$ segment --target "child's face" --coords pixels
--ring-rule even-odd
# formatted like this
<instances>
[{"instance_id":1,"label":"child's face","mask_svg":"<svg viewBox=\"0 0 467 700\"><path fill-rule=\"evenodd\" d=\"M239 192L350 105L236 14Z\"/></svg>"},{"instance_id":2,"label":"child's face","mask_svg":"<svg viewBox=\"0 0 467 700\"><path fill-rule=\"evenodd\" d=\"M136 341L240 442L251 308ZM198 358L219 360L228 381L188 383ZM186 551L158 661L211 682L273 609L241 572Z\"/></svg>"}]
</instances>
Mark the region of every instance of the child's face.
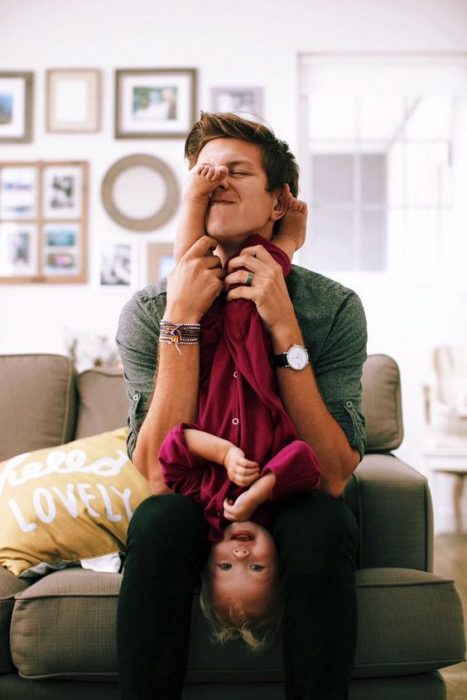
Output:
<instances>
[{"instance_id":1,"label":"child's face","mask_svg":"<svg viewBox=\"0 0 467 700\"><path fill-rule=\"evenodd\" d=\"M277 589L278 564L276 547L270 533L261 526L250 521L230 523L224 531L224 539L212 545L208 563L212 599L220 613L228 613L230 605L240 603L250 618L260 619L271 609Z\"/></svg>"}]
</instances>

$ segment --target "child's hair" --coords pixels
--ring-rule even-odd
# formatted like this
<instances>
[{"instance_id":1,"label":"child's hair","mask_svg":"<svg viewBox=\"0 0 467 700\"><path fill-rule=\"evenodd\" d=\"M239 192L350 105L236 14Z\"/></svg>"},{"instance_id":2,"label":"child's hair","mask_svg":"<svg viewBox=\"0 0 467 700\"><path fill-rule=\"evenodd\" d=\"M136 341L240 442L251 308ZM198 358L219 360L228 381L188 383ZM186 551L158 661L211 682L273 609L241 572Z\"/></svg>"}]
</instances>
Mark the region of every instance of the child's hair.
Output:
<instances>
[{"instance_id":1,"label":"child's hair","mask_svg":"<svg viewBox=\"0 0 467 700\"><path fill-rule=\"evenodd\" d=\"M209 141L218 138L234 138L249 142L260 146L262 151L262 163L268 179L268 192L280 187L287 182L292 193L296 198L298 190L299 167L286 142L277 138L272 130L264 125L241 117L233 113L217 113L201 112L201 117L193 126L185 142L185 157L191 170L196 162L200 151Z\"/></svg>"},{"instance_id":2,"label":"child's hair","mask_svg":"<svg viewBox=\"0 0 467 700\"><path fill-rule=\"evenodd\" d=\"M205 569L201 574L202 584L200 594L200 607L211 628L211 635L213 642L221 644L241 638L252 651L259 652L268 648L272 643L278 631L282 620L283 609L281 587L279 583L272 608L262 620L251 619L246 612L240 602L230 604L228 614L222 614L217 607L212 597L208 573Z\"/></svg>"}]
</instances>

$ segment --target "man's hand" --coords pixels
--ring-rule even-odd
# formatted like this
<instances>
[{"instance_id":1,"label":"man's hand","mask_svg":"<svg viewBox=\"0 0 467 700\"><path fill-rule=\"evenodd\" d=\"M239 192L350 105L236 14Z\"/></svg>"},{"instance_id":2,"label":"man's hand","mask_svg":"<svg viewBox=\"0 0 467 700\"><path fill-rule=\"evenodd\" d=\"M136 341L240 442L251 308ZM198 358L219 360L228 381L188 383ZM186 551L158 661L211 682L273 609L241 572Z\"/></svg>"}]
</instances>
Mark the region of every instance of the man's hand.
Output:
<instances>
[{"instance_id":1,"label":"man's hand","mask_svg":"<svg viewBox=\"0 0 467 700\"><path fill-rule=\"evenodd\" d=\"M196 241L181 258L172 272L168 274L166 319L175 323L198 323L216 298L223 290L223 282L225 275L220 258L212 253L217 246L217 241L211 237L206 235Z\"/></svg>"},{"instance_id":2,"label":"man's hand","mask_svg":"<svg viewBox=\"0 0 467 700\"><path fill-rule=\"evenodd\" d=\"M228 273L223 283L228 290L227 301L240 298L253 300L266 328L270 332L282 326L286 328L296 323L295 312L286 285L281 266L262 245L247 247L236 257L231 260L228 265ZM248 271L254 272L254 276L252 286L246 286ZM229 285L238 284L243 285L229 290Z\"/></svg>"},{"instance_id":3,"label":"man's hand","mask_svg":"<svg viewBox=\"0 0 467 700\"><path fill-rule=\"evenodd\" d=\"M227 452L224 461L224 465L227 471L230 481L240 486L250 486L259 476L259 466L257 462L246 459L243 450L233 445Z\"/></svg>"}]
</instances>

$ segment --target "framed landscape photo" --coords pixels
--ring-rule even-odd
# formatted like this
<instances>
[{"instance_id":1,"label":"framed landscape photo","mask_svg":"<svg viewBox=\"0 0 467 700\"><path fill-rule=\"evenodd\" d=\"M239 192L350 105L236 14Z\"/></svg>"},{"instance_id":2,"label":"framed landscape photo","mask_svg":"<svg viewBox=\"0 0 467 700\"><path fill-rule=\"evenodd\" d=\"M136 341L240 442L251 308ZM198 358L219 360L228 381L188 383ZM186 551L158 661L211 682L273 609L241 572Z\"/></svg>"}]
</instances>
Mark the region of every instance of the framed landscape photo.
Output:
<instances>
[{"instance_id":1,"label":"framed landscape photo","mask_svg":"<svg viewBox=\"0 0 467 700\"><path fill-rule=\"evenodd\" d=\"M0 162L0 283L81 283L87 280L87 217L88 195L88 163L79 161L67 162L38 161L34 162Z\"/></svg>"},{"instance_id":2,"label":"framed landscape photo","mask_svg":"<svg viewBox=\"0 0 467 700\"><path fill-rule=\"evenodd\" d=\"M101 75L98 69L49 69L47 73L47 100L46 127L48 132L65 133L92 132L100 131L101 81Z\"/></svg>"},{"instance_id":3,"label":"framed landscape photo","mask_svg":"<svg viewBox=\"0 0 467 700\"><path fill-rule=\"evenodd\" d=\"M185 137L195 121L197 90L197 70L190 68L180 68L178 69L121 69L116 71L115 98L115 137L119 139L140 138L162 138Z\"/></svg>"},{"instance_id":4,"label":"framed landscape photo","mask_svg":"<svg viewBox=\"0 0 467 700\"><path fill-rule=\"evenodd\" d=\"M33 89L34 76L32 72L0 72L0 143L26 143L32 141Z\"/></svg>"},{"instance_id":5,"label":"framed landscape photo","mask_svg":"<svg viewBox=\"0 0 467 700\"><path fill-rule=\"evenodd\" d=\"M229 112L238 113L247 118L249 114L254 119L262 118L263 106L263 90L259 87L216 87L211 89L212 101L212 110L215 112Z\"/></svg>"}]
</instances>

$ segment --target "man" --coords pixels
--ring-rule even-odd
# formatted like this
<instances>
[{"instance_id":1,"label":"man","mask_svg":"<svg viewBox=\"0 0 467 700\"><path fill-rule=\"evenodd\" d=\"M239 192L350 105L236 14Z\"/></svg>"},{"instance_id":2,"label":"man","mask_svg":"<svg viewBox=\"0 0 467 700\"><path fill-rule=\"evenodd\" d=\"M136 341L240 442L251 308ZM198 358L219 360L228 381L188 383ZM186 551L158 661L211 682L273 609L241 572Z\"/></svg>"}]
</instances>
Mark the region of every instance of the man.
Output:
<instances>
[{"instance_id":1,"label":"man","mask_svg":"<svg viewBox=\"0 0 467 700\"><path fill-rule=\"evenodd\" d=\"M163 482L158 459L159 448L169 429L179 423L196 421L200 380L199 343L188 341L213 301L226 290L226 303L238 297L252 300L272 341L280 396L300 438L313 447L321 465L321 490L293 499L277 514L271 531L277 545L285 594L283 627L286 698L297 700L339 700L347 698L355 647L357 625L354 574L358 535L358 524L340 495L363 454L365 442L360 405L362 364L366 356L366 325L361 303L355 293L324 277L294 266L286 284L279 266L261 245L238 252L253 232L269 240L286 212L287 192L297 195L298 168L285 142L278 141L269 129L229 114L204 114L191 130L184 148L190 167L197 163L226 167L229 173L213 193L206 217L207 235L195 242L176 265L165 286L150 286L135 295L122 312L117 337L131 400L128 451L134 463L147 478L155 495L139 506L131 521L118 615L118 646L122 695L129 700L141 698L180 699L188 649L190 616L193 594L208 553L206 525L200 507L188 498L170 493ZM181 349L170 343L158 343L161 322L184 325L188 343ZM232 423L238 426L239 416L232 415Z\"/></svg>"}]
</instances>

